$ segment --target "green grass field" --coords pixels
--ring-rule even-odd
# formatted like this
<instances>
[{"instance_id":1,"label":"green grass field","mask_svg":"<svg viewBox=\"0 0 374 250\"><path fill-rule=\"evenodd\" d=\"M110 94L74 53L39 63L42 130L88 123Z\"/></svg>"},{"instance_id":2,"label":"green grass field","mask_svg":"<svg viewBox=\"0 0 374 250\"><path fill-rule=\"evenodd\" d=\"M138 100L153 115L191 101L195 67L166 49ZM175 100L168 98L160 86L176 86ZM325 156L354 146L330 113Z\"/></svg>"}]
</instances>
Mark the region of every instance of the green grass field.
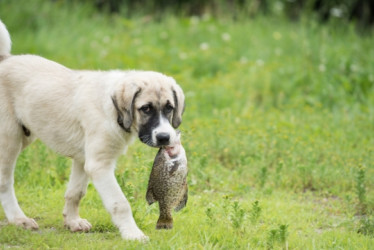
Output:
<instances>
[{"instance_id":1,"label":"green grass field","mask_svg":"<svg viewBox=\"0 0 374 250\"><path fill-rule=\"evenodd\" d=\"M27 231L7 224L3 210L0 208L0 243L3 249L12 248L41 249L48 248L77 249L338 249L374 249L374 86L374 36L370 34L357 35L353 25L333 22L323 25L307 19L294 23L278 18L267 17L234 21L227 18L218 19L207 16L203 18L166 15L159 20L147 15L127 19L119 15L108 16L78 5L67 6L58 1L54 4L50 1L0 1L0 18L7 25L13 39L12 54L32 53L40 55L74 69L139 69L159 71L174 77L184 89L186 97L186 109L181 127L183 143L189 160L189 200L186 208L174 214L175 226L171 231L156 231L155 226L158 216L158 206L147 206L145 196L147 183L156 150L137 142L118 161L116 173L119 183L130 202L138 225L150 238L149 243L129 242L121 239L93 186L89 185L87 194L82 201L80 213L92 223L93 229L88 233L72 233L63 227L62 210L71 161L55 154L38 141L27 148L17 162L15 188L20 205L28 216L35 218L41 228L37 231Z\"/></svg>"}]
</instances>

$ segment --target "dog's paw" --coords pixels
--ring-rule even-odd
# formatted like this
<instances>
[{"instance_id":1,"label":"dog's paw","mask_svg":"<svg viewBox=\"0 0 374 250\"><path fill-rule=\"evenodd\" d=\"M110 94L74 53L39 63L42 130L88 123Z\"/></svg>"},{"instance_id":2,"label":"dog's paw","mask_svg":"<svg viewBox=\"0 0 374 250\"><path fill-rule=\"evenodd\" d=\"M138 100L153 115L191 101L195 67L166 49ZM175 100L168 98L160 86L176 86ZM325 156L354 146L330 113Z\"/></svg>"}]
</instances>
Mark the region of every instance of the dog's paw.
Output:
<instances>
[{"instance_id":1,"label":"dog's paw","mask_svg":"<svg viewBox=\"0 0 374 250\"><path fill-rule=\"evenodd\" d=\"M30 218L25 217L23 218L18 218L13 221L9 222L12 224L15 224L17 226L23 227L23 228L31 230L37 230L39 227L35 220Z\"/></svg>"},{"instance_id":2,"label":"dog's paw","mask_svg":"<svg viewBox=\"0 0 374 250\"><path fill-rule=\"evenodd\" d=\"M68 221L66 219L65 221L65 225L70 231L75 232L85 232L89 231L92 227L92 226L86 219L78 218L77 219L73 219Z\"/></svg>"},{"instance_id":3,"label":"dog's paw","mask_svg":"<svg viewBox=\"0 0 374 250\"><path fill-rule=\"evenodd\" d=\"M137 240L143 242L147 242L149 241L149 237L144 234L140 229L135 229L137 230L127 230L121 231L121 235L123 239L128 240Z\"/></svg>"}]
</instances>

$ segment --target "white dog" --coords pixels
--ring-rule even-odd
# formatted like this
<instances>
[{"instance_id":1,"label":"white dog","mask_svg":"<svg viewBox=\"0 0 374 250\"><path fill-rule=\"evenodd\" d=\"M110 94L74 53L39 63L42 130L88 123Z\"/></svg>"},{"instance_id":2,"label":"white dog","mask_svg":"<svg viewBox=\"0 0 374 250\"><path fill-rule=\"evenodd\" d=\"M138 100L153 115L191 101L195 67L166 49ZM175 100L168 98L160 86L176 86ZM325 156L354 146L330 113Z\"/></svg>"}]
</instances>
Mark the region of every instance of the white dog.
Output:
<instances>
[{"instance_id":1,"label":"white dog","mask_svg":"<svg viewBox=\"0 0 374 250\"><path fill-rule=\"evenodd\" d=\"M80 218L78 211L79 202L86 192L88 180L91 179L114 223L119 229L123 238L143 240L147 238L135 223L130 206L115 178L114 171L117 159L126 149L136 136L147 145L154 147L166 146L176 138L175 128L179 127L184 107L184 93L172 78L156 72L132 71L109 71L105 72L72 70L52 61L33 55L10 55L11 42L9 34L4 24L0 20L0 200L9 222L30 229L37 229L38 225L34 220L25 216L16 199L13 185L16 160L21 151L37 137L54 150L73 159L72 171L65 196L65 204L63 212L65 225L72 231L88 231L92 227L87 220Z\"/></svg>"}]
</instances>

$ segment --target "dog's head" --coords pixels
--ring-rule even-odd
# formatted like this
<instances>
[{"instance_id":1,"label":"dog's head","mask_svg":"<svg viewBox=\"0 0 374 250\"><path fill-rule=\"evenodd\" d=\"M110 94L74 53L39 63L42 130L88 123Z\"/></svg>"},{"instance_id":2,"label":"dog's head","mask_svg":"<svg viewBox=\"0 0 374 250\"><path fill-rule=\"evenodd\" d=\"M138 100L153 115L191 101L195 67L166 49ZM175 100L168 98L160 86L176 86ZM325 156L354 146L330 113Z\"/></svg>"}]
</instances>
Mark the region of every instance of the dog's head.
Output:
<instances>
[{"instance_id":1,"label":"dog's head","mask_svg":"<svg viewBox=\"0 0 374 250\"><path fill-rule=\"evenodd\" d=\"M135 71L129 73L121 84L112 98L118 114L118 124L128 133L136 131L140 140L147 145L154 147L158 147L168 145L174 141L177 135L175 129L182 123L182 116L184 109L184 95L181 87L177 84L173 78L164 75L156 72L143 72Z\"/></svg>"}]
</instances>

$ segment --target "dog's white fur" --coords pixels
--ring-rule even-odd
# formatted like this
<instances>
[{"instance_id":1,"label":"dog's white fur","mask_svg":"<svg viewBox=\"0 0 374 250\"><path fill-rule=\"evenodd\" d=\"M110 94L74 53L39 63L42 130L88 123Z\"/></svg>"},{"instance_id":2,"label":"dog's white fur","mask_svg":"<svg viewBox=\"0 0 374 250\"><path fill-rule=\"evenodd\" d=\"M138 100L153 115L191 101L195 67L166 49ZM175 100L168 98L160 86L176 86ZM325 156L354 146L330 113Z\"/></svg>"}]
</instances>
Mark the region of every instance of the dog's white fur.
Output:
<instances>
[{"instance_id":1,"label":"dog's white fur","mask_svg":"<svg viewBox=\"0 0 374 250\"><path fill-rule=\"evenodd\" d=\"M156 72L126 71L110 71L106 72L90 71L75 71L38 56L28 55L10 56L11 40L5 25L0 20L0 200L9 222L30 229L37 229L39 225L32 219L27 217L18 205L13 186L13 174L17 157L22 150L37 137L54 150L73 159L72 171L65 196L66 203L63 212L65 225L72 231L87 231L92 227L87 220L80 218L78 211L79 202L86 192L87 182L91 179L112 219L125 239L147 239L134 220L130 206L115 178L114 171L116 160L126 149L136 136L139 129L138 125L140 119L137 113L131 118L129 132L124 131L117 121L119 111L114 106L113 96L120 98L119 103L125 107L141 89L142 95L133 108L138 109L151 98L165 98L174 99L171 94L159 93L165 88L173 88L183 104L184 101L183 92L172 78ZM160 125L151 133L153 141L158 132L169 132L172 140L176 137L174 130L169 121L160 115ZM175 122L177 127L181 120ZM184 112L179 110L179 116Z\"/></svg>"}]
</instances>

